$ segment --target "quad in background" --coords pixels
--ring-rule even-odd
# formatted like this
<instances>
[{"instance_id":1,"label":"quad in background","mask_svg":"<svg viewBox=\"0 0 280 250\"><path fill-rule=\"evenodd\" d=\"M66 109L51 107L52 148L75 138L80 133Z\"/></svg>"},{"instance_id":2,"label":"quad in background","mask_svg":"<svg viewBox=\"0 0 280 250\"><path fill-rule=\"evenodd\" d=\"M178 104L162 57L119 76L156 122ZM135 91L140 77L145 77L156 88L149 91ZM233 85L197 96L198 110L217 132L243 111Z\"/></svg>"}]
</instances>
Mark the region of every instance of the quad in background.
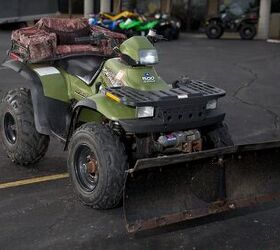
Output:
<instances>
[{"instance_id":1,"label":"quad in background","mask_svg":"<svg viewBox=\"0 0 280 250\"><path fill-rule=\"evenodd\" d=\"M241 38L245 40L252 40L256 36L257 32L256 26L258 22L258 8L250 8L244 9L239 3L233 3L228 6L222 5L220 9L220 12L218 16L208 18L206 22L206 34L208 38L213 39L218 39L222 36L224 32L238 32Z\"/></svg>"},{"instance_id":2,"label":"quad in background","mask_svg":"<svg viewBox=\"0 0 280 250\"><path fill-rule=\"evenodd\" d=\"M181 24L178 20L166 14L162 13L157 13L152 16L148 17L137 13L126 11L124 11L116 15L114 15L107 13L102 13L95 15L88 20L91 25L98 25L114 31L120 32L125 34L130 37L136 35L140 35L144 36L148 34L149 30L152 29L156 31L158 35L163 35L166 40L175 40L179 38Z\"/></svg>"}]
</instances>

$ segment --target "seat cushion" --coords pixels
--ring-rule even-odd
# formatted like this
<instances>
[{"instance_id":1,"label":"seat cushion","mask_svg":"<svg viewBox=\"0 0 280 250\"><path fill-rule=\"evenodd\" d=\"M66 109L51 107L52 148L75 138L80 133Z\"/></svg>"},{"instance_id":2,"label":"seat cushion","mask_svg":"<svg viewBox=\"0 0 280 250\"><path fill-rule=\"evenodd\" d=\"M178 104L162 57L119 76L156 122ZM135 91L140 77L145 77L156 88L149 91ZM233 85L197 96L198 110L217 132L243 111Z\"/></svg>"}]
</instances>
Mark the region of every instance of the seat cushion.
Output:
<instances>
[{"instance_id":1,"label":"seat cushion","mask_svg":"<svg viewBox=\"0 0 280 250\"><path fill-rule=\"evenodd\" d=\"M104 58L101 56L79 56L77 57L71 58L67 58L57 61L57 65L62 68L67 72L72 75L74 75L78 77L84 81L85 83L90 84L91 82L95 77L99 70L103 64Z\"/></svg>"}]
</instances>

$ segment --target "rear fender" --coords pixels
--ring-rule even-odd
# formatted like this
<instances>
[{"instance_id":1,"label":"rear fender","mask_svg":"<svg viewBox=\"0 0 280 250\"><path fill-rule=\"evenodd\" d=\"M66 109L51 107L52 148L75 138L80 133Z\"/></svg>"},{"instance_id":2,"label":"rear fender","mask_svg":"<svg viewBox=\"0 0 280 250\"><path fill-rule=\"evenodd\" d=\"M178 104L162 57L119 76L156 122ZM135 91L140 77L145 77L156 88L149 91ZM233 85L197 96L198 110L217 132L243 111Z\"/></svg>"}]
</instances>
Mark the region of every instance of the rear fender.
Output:
<instances>
[{"instance_id":1,"label":"rear fender","mask_svg":"<svg viewBox=\"0 0 280 250\"><path fill-rule=\"evenodd\" d=\"M239 29L244 25L256 25L258 21L253 19L248 19L250 18L246 19L243 19L238 28Z\"/></svg>"},{"instance_id":2,"label":"rear fender","mask_svg":"<svg viewBox=\"0 0 280 250\"><path fill-rule=\"evenodd\" d=\"M3 66L13 70L18 73L24 78L28 80L25 82L27 88L30 89L34 113L35 126L37 131L42 134L49 135L53 133L61 137L65 137L65 133L67 125L67 121L69 116L69 105L68 101L66 97L67 92L63 89L61 90L56 84L60 85L65 83L63 79L63 82L56 81L54 86L54 82L48 82L49 77L44 78L40 78L38 74L30 67L23 63L18 61L9 60L5 62L4 61ZM47 87L46 88L47 84L52 85L53 88Z\"/></svg>"}]
</instances>

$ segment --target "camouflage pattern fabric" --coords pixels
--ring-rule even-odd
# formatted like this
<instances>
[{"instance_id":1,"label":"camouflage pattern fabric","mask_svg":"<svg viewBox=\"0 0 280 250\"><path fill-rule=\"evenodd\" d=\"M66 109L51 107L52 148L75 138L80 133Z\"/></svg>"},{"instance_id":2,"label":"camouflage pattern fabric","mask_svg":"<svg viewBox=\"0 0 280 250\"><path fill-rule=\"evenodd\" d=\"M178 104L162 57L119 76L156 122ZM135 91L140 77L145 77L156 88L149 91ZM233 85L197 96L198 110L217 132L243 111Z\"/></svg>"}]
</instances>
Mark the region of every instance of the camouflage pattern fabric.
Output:
<instances>
[{"instance_id":1,"label":"camouflage pattern fabric","mask_svg":"<svg viewBox=\"0 0 280 250\"><path fill-rule=\"evenodd\" d=\"M60 45L58 46L56 51L57 55L63 55L76 54L80 54L88 52L99 54L103 54L101 50L99 48L89 45Z\"/></svg>"},{"instance_id":2,"label":"camouflage pattern fabric","mask_svg":"<svg viewBox=\"0 0 280 250\"><path fill-rule=\"evenodd\" d=\"M91 30L94 32L92 33L97 32L102 33L106 36L111 38L123 40L123 41L127 38L126 35L120 33L114 32L102 27L94 25L95 26L91 26Z\"/></svg>"},{"instance_id":3,"label":"camouflage pattern fabric","mask_svg":"<svg viewBox=\"0 0 280 250\"><path fill-rule=\"evenodd\" d=\"M123 34L115 32L113 32L105 28L103 28L99 26L91 26L92 33L93 35L102 33L103 34L106 36L106 39L102 39L99 45L105 56L110 56L114 53L113 52L114 47L119 46L127 37Z\"/></svg>"},{"instance_id":4,"label":"camouflage pattern fabric","mask_svg":"<svg viewBox=\"0 0 280 250\"><path fill-rule=\"evenodd\" d=\"M89 28L88 22L87 19L81 18L42 18L37 22L36 26L40 29L48 28L51 29L58 31L69 32L73 32L79 30L81 30L85 28Z\"/></svg>"},{"instance_id":5,"label":"camouflage pattern fabric","mask_svg":"<svg viewBox=\"0 0 280 250\"><path fill-rule=\"evenodd\" d=\"M42 18L36 25L38 28L46 31L55 33L57 36L58 45L76 44L75 39L75 38L85 36L89 36L91 31L87 21L86 19L80 18L67 19L63 18Z\"/></svg>"},{"instance_id":6,"label":"camouflage pattern fabric","mask_svg":"<svg viewBox=\"0 0 280 250\"><path fill-rule=\"evenodd\" d=\"M87 53L101 55L108 57L113 56L113 48L121 44L126 39L125 35L107 30L107 29L97 26L89 26L87 19L81 18L68 19L58 18L42 18L34 27L22 28L13 32L11 37L13 45L11 51L12 52L18 55L25 61L32 63L42 61L46 59L55 59L64 55L86 54ZM94 44L84 43L78 44L75 40L76 37L86 37L91 35L97 38L101 33L105 36Z\"/></svg>"},{"instance_id":7,"label":"camouflage pattern fabric","mask_svg":"<svg viewBox=\"0 0 280 250\"><path fill-rule=\"evenodd\" d=\"M56 39L56 35L53 33L48 33L35 27L26 27L28 28L23 28L12 32L12 39L17 46L13 44L13 48L17 51L13 51L25 58L25 60L38 61L53 57L55 56L57 40Z\"/></svg>"}]
</instances>

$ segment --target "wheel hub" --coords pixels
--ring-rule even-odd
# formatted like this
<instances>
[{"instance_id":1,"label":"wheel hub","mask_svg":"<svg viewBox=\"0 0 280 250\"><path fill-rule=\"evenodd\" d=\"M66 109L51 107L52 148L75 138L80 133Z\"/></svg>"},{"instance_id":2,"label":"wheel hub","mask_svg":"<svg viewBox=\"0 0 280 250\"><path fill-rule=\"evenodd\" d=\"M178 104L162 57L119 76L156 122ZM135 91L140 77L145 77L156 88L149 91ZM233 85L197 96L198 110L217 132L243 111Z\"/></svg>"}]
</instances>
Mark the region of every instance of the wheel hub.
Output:
<instances>
[{"instance_id":1,"label":"wheel hub","mask_svg":"<svg viewBox=\"0 0 280 250\"><path fill-rule=\"evenodd\" d=\"M97 160L93 158L90 156L88 156L87 159L88 161L86 165L88 173L91 173L89 174L93 175L97 174L98 170Z\"/></svg>"},{"instance_id":2,"label":"wheel hub","mask_svg":"<svg viewBox=\"0 0 280 250\"><path fill-rule=\"evenodd\" d=\"M9 112L5 114L4 119L4 128L6 139L10 142L8 143L14 144L16 143L17 135L15 120L11 113L9 113Z\"/></svg>"},{"instance_id":3,"label":"wheel hub","mask_svg":"<svg viewBox=\"0 0 280 250\"><path fill-rule=\"evenodd\" d=\"M251 30L250 29L246 29L245 32L246 35L250 35L251 34Z\"/></svg>"},{"instance_id":4,"label":"wheel hub","mask_svg":"<svg viewBox=\"0 0 280 250\"><path fill-rule=\"evenodd\" d=\"M216 28L212 28L211 31L212 34L216 34L217 33L217 29Z\"/></svg>"},{"instance_id":5,"label":"wheel hub","mask_svg":"<svg viewBox=\"0 0 280 250\"><path fill-rule=\"evenodd\" d=\"M96 187L98 183L99 177L98 167L98 163L94 154L87 145L80 145L77 150L75 154L75 171L77 179L80 185L85 191L89 192L93 191Z\"/></svg>"}]
</instances>

